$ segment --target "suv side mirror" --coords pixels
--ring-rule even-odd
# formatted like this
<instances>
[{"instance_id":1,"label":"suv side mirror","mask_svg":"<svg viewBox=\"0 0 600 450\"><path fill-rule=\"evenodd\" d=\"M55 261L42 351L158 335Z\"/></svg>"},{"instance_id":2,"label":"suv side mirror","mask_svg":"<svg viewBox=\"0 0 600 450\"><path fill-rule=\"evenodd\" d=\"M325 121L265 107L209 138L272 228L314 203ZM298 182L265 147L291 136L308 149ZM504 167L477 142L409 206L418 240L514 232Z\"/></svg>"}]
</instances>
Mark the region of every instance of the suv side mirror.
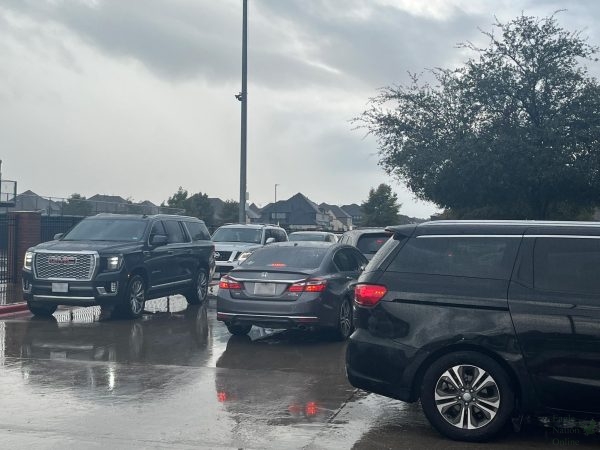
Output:
<instances>
[{"instance_id":1,"label":"suv side mirror","mask_svg":"<svg viewBox=\"0 0 600 450\"><path fill-rule=\"evenodd\" d=\"M270 244L275 242L275 238L271 237L270 237L266 239L265 246L266 244Z\"/></svg>"},{"instance_id":2,"label":"suv side mirror","mask_svg":"<svg viewBox=\"0 0 600 450\"><path fill-rule=\"evenodd\" d=\"M161 235L157 234L151 236L150 243L153 246L159 246L166 245L168 242L168 237L165 235Z\"/></svg>"},{"instance_id":3,"label":"suv side mirror","mask_svg":"<svg viewBox=\"0 0 600 450\"><path fill-rule=\"evenodd\" d=\"M64 233L58 233L56 234L55 234L53 238L54 240L58 240L64 236Z\"/></svg>"}]
</instances>

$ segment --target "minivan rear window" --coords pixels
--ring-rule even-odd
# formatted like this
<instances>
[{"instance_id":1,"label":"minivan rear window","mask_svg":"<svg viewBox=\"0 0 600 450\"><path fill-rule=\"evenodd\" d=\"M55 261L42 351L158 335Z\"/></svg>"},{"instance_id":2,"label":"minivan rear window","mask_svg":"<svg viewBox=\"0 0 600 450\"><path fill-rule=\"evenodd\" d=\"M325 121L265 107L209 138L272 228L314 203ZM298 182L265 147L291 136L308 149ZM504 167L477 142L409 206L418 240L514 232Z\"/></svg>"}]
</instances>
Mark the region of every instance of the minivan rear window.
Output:
<instances>
[{"instance_id":1,"label":"minivan rear window","mask_svg":"<svg viewBox=\"0 0 600 450\"><path fill-rule=\"evenodd\" d=\"M483 278L508 280L511 274L521 236L509 237L472 236L474 237L422 236L410 239L389 266L387 271Z\"/></svg>"},{"instance_id":2,"label":"minivan rear window","mask_svg":"<svg viewBox=\"0 0 600 450\"><path fill-rule=\"evenodd\" d=\"M600 295L600 240L589 238L537 238L534 251L534 289L558 292Z\"/></svg>"}]
</instances>

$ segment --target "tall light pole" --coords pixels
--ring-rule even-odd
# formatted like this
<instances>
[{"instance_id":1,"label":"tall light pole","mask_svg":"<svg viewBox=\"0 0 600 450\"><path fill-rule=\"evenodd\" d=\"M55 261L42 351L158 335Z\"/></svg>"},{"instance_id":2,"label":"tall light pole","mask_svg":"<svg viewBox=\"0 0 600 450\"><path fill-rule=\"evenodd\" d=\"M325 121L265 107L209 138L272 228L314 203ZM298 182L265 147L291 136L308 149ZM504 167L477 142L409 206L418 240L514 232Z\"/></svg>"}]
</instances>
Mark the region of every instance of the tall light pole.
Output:
<instances>
[{"instance_id":1,"label":"tall light pole","mask_svg":"<svg viewBox=\"0 0 600 450\"><path fill-rule=\"evenodd\" d=\"M242 42L242 91L236 96L241 102L241 146L240 169L240 189L239 212L239 223L246 223L246 203L247 181L246 177L247 155L247 150L246 146L247 138L247 0L243 0L243 19Z\"/></svg>"},{"instance_id":2,"label":"tall light pole","mask_svg":"<svg viewBox=\"0 0 600 450\"><path fill-rule=\"evenodd\" d=\"M275 184L274 187L274 203L277 203L277 188L279 185L280 184Z\"/></svg>"}]
</instances>

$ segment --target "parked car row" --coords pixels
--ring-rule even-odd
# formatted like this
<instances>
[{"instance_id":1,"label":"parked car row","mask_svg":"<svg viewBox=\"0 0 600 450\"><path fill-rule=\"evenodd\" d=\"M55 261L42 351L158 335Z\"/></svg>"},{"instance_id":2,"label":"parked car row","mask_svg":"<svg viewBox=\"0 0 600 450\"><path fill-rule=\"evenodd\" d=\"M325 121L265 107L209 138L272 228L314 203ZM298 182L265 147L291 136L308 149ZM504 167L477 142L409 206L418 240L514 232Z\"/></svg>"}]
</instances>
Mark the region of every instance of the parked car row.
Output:
<instances>
[{"instance_id":1,"label":"parked car row","mask_svg":"<svg viewBox=\"0 0 600 450\"><path fill-rule=\"evenodd\" d=\"M210 278L218 278L217 316L234 336L247 334L253 325L275 328L329 329L340 339L348 339L346 366L348 380L355 387L407 402L421 401L426 418L441 433L455 440L486 441L526 415L575 415L592 418L600 415L600 276L600 223L505 221L443 221L346 232L340 239L326 232L301 232L289 234L276 225L227 225L218 229L211 238L202 220L183 216L126 216L103 214L83 220L69 232L26 251L23 273L23 293L33 315L50 316L58 305L100 305L132 318L141 316L146 299L180 293L193 305L205 301Z\"/></svg>"}]
</instances>

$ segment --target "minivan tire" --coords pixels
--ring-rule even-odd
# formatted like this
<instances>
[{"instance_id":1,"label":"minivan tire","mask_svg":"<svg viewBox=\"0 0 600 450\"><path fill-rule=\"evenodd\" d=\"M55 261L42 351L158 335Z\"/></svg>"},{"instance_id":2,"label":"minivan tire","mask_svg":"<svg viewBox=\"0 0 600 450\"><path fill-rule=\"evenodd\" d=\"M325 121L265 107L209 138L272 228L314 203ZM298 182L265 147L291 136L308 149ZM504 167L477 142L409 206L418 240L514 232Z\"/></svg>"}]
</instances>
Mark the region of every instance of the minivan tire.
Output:
<instances>
[{"instance_id":1,"label":"minivan tire","mask_svg":"<svg viewBox=\"0 0 600 450\"><path fill-rule=\"evenodd\" d=\"M227 324L228 331L233 335L238 336L242 336L247 335L250 331L253 325L249 324Z\"/></svg>"},{"instance_id":2,"label":"minivan tire","mask_svg":"<svg viewBox=\"0 0 600 450\"><path fill-rule=\"evenodd\" d=\"M194 305L201 304L206 300L208 293L209 280L207 272L203 269L199 269L194 279L193 287L184 295L189 305Z\"/></svg>"},{"instance_id":3,"label":"minivan tire","mask_svg":"<svg viewBox=\"0 0 600 450\"><path fill-rule=\"evenodd\" d=\"M424 413L431 424L438 432L454 440L477 442L483 442L491 439L506 428L514 410L515 396L508 374L496 361L486 355L472 351L462 351L443 355L432 363L424 373L420 396ZM454 381L449 383L449 379Z\"/></svg>"}]
</instances>

